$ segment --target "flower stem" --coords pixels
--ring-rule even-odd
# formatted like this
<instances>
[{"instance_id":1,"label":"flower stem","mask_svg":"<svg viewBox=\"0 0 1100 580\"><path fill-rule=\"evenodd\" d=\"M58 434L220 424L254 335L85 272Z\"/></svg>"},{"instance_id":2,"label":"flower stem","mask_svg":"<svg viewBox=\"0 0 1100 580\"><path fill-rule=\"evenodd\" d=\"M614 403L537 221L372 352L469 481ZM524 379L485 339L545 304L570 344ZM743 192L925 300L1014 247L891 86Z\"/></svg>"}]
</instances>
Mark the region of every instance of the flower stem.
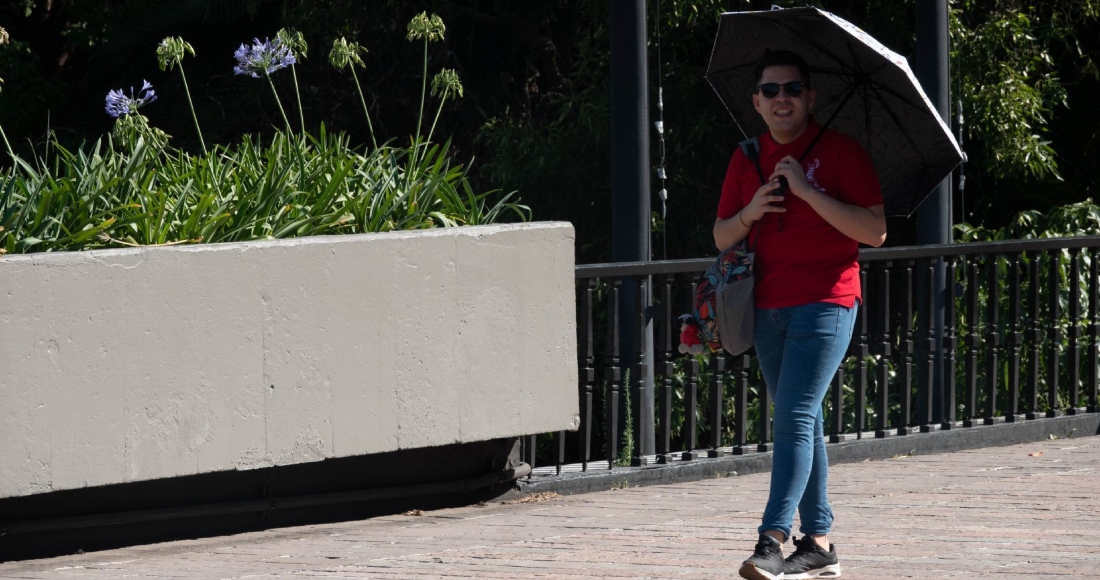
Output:
<instances>
[{"instance_id":1,"label":"flower stem","mask_svg":"<svg viewBox=\"0 0 1100 580\"><path fill-rule=\"evenodd\" d=\"M425 142L426 145L430 145L435 128L441 112L443 106L449 94L449 89L445 89L441 96L441 100L426 141Z\"/></svg>"},{"instance_id":2,"label":"flower stem","mask_svg":"<svg viewBox=\"0 0 1100 580\"><path fill-rule=\"evenodd\" d=\"M427 53L428 41L426 36L424 40L423 61L422 87L418 117L418 120L415 133L417 141L419 140L426 94L427 70Z\"/></svg>"},{"instance_id":3,"label":"flower stem","mask_svg":"<svg viewBox=\"0 0 1100 580\"><path fill-rule=\"evenodd\" d=\"M267 80L272 91L281 114L288 129L288 134L292 134L293 131L280 99L269 74L265 72L265 77Z\"/></svg>"},{"instance_id":4,"label":"flower stem","mask_svg":"<svg viewBox=\"0 0 1100 580\"><path fill-rule=\"evenodd\" d=\"M204 154L207 155L208 153L197 118L190 93L186 77L181 63L178 64L182 80L185 88L185 92L195 125L196 129Z\"/></svg>"},{"instance_id":5,"label":"flower stem","mask_svg":"<svg viewBox=\"0 0 1100 580\"><path fill-rule=\"evenodd\" d=\"M420 146L420 136L426 94L427 74L427 55L428 40L426 35L424 39L423 60L422 87L420 103L414 141L412 145L411 166L410 176L418 165L417 159Z\"/></svg>"},{"instance_id":6,"label":"flower stem","mask_svg":"<svg viewBox=\"0 0 1100 580\"><path fill-rule=\"evenodd\" d=\"M296 66L292 64L290 67L291 68L299 112L301 127L301 131L304 135L306 131L303 109L296 72Z\"/></svg>"},{"instance_id":7,"label":"flower stem","mask_svg":"<svg viewBox=\"0 0 1100 580\"><path fill-rule=\"evenodd\" d=\"M268 81L270 87L274 95L281 114L288 130L287 137L292 143L298 158L299 164L299 179L304 179L305 175L305 168L304 157L301 149L301 145L298 138L293 137L293 131L280 99L269 74L265 72L264 76ZM303 141L304 139L304 131L303 133Z\"/></svg>"},{"instance_id":8,"label":"flower stem","mask_svg":"<svg viewBox=\"0 0 1100 580\"><path fill-rule=\"evenodd\" d=\"M373 147L377 150L378 147L370 117L361 86L355 71L355 66L353 63L350 67L361 101L371 135Z\"/></svg>"}]
</instances>

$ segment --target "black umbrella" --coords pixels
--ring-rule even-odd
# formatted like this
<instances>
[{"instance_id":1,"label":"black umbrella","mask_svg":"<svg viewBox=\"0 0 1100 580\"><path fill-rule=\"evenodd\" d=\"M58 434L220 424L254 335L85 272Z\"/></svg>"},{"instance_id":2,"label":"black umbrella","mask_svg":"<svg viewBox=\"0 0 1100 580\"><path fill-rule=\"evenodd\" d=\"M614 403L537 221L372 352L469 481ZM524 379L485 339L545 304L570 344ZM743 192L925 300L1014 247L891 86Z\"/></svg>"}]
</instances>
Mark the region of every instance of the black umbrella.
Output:
<instances>
[{"instance_id":1,"label":"black umbrella","mask_svg":"<svg viewBox=\"0 0 1100 580\"><path fill-rule=\"evenodd\" d=\"M817 96L814 114L817 121L857 139L871 156L882 187L886 216L909 216L931 191L963 160L959 146L919 85L905 59L852 24L828 12L810 7L722 14L706 77L747 138L768 130L753 107L751 96L756 89L754 68L766 50L789 50L805 58Z\"/></svg>"}]
</instances>

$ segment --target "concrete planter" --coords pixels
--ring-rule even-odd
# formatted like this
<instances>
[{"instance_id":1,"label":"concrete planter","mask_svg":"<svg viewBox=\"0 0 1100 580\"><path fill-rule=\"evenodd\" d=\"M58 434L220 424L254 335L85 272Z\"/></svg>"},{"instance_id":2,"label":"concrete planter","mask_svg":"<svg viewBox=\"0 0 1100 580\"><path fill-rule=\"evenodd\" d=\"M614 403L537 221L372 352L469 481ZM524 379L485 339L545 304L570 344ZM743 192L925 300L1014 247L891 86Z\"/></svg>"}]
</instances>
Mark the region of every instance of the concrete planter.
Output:
<instances>
[{"instance_id":1,"label":"concrete planter","mask_svg":"<svg viewBox=\"0 0 1100 580\"><path fill-rule=\"evenodd\" d=\"M576 428L578 424L574 280L574 231L568 223L541 223L184 247L131 249L3 257L0 266L0 498L212 472L250 469Z\"/></svg>"}]
</instances>

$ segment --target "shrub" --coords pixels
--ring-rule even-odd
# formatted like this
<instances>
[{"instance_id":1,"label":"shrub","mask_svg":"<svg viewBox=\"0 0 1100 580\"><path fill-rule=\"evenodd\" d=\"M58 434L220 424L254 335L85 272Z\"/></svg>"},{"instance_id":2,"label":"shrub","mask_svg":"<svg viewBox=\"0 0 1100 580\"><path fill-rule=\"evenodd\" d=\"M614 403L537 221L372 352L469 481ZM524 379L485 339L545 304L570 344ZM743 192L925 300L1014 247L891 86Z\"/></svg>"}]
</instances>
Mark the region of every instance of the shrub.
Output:
<instances>
[{"instance_id":1,"label":"shrub","mask_svg":"<svg viewBox=\"0 0 1100 580\"><path fill-rule=\"evenodd\" d=\"M236 145L206 147L196 115L191 114L204 152L197 156L171 147L170 136L153 126L138 110L156 101L154 88L146 81L138 91L113 90L107 95L106 111L117 120L112 135L70 151L51 136L44 153L26 161L7 148L14 165L0 177L0 254L280 238L310 235L372 232L491 223L508 218L530 219L529 209L513 200L515 193L501 194L498 190L476 193L469 182L468 169L449 157L450 142L432 143L432 131L423 139L419 125L407 147L387 143L360 150L352 146L345 134L327 134L323 124L315 134L294 131L270 76L281 68L294 67L307 48L299 35L284 30L273 40L256 41L237 50L235 73L265 79L273 92L286 125L267 143L246 134ZM178 69L187 87L181 60L194 49L180 38L167 38L157 47L161 69ZM355 70L366 50L338 38L329 60L338 70L349 66L358 88ZM436 121L445 101L463 95L457 74L444 69L432 81L432 95L440 97ZM422 14L410 24L409 39L427 42L443 38L442 20ZM425 61L421 117L428 87Z\"/></svg>"}]
</instances>

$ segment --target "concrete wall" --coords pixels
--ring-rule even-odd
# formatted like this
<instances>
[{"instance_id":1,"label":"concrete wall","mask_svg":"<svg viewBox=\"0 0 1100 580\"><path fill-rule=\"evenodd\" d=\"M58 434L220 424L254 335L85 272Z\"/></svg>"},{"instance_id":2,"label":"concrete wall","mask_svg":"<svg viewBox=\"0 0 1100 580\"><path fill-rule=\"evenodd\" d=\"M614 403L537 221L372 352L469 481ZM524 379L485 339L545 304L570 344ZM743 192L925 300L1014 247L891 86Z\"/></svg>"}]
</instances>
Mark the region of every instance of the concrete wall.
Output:
<instances>
[{"instance_id":1,"label":"concrete wall","mask_svg":"<svg viewBox=\"0 0 1100 580\"><path fill-rule=\"evenodd\" d=\"M542 223L226 244L0 257L0 497L209 472L308 462L322 459L577 428L578 416L574 287L574 231L568 223Z\"/></svg>"}]
</instances>

